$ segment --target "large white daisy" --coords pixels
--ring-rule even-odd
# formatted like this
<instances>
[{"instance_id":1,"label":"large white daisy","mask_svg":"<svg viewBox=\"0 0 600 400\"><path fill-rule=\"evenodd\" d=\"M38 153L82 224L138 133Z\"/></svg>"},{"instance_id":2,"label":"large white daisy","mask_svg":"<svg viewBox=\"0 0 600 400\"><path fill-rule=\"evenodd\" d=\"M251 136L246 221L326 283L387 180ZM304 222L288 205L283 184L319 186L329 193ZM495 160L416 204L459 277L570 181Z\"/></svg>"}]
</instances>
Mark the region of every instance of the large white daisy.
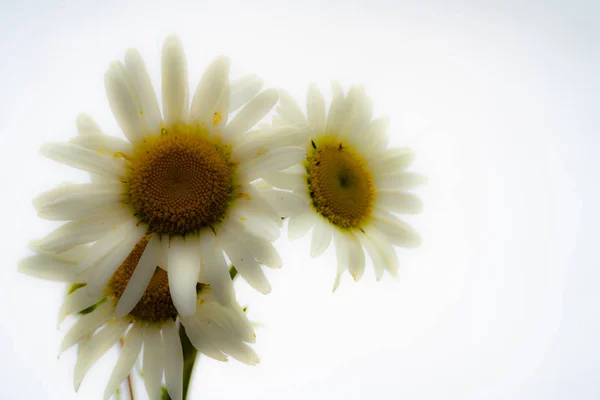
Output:
<instances>
[{"instance_id":1,"label":"large white daisy","mask_svg":"<svg viewBox=\"0 0 600 400\"><path fill-rule=\"evenodd\" d=\"M84 283L75 283L71 285L59 314L60 322L68 315L76 315L76 321L66 334L60 346L59 354L78 343L77 360L74 373L74 386L77 391L89 369L112 347L122 343L120 355L105 390L104 398L110 398L130 372L138 359L143 345L142 368L144 383L150 399L160 399L163 380L171 398L175 400L182 398L182 382L183 366L182 345L176 324L183 324L185 332L191 343L202 353L217 360L228 361L228 355L246 364L258 364L258 355L245 343L255 343L255 334L243 311L235 300L225 306L217 300L210 286L199 283L195 289L196 312L191 316L179 319L172 300L167 272L159 268L155 270L139 302L126 316L117 319L113 313L144 252L144 245L138 244L109 280L101 294ZM20 271L33 276L61 281L76 281L79 276L78 264L91 252L89 247L79 246L61 254L51 253L33 255L20 263Z\"/></svg>"},{"instance_id":2,"label":"large white daisy","mask_svg":"<svg viewBox=\"0 0 600 400\"><path fill-rule=\"evenodd\" d=\"M281 267L281 261L271 242L278 237L281 220L251 183L266 174L287 168L305 157L304 148L269 143L265 136L285 137L290 129L282 128L283 136L277 135L277 129L259 135L248 131L268 113L278 100L278 92L272 89L261 92L262 82L253 76L229 85L229 59L220 56L206 70L189 105L187 67L183 48L178 37L170 36L165 41L162 54L162 114L144 63L136 50L127 51L124 62L113 62L105 76L106 92L111 109L127 140L105 135L90 117L82 114L77 120L79 135L68 143L47 143L42 146L41 153L52 160L92 173L92 183L62 185L39 196L33 202L42 219L69 221L33 245L38 252L63 252L82 244L93 243L85 258L77 266L81 281L87 282L87 291L98 294L136 245L144 251L116 308L116 317L124 317L135 307L158 268L168 271L170 291L175 306L181 316L193 316L196 309L196 283L200 281L210 285L217 299L226 306L234 299L224 252L248 283L262 293L269 293L270 286L260 266ZM230 112L244 106L230 119Z\"/></svg>"},{"instance_id":3,"label":"large white daisy","mask_svg":"<svg viewBox=\"0 0 600 400\"><path fill-rule=\"evenodd\" d=\"M294 126L304 130L305 134L301 144L308 154L301 164L283 171L266 175L262 178L269 184L293 193L268 191L265 195L269 201L281 214L290 216L288 228L289 237L292 241L302 236L312 228L311 256L317 257L325 251L333 240L337 256L337 274L334 285L334 291L338 286L343 272L348 270L356 281L362 277L365 267L364 249L370 255L378 281L386 270L396 276L398 264L394 246L413 247L420 245L420 238L410 226L398 218L396 214L412 214L422 211L422 203L416 195L406 192L427 181L424 176L406 170L415 158L414 152L406 148L388 148L387 118L372 119L372 104L362 87L352 87L346 97L338 83L333 83L333 100L327 114L324 97L316 86L310 86L307 96L307 116L303 113L297 103L285 92L280 92L280 103L273 121L273 127Z\"/></svg>"}]
</instances>

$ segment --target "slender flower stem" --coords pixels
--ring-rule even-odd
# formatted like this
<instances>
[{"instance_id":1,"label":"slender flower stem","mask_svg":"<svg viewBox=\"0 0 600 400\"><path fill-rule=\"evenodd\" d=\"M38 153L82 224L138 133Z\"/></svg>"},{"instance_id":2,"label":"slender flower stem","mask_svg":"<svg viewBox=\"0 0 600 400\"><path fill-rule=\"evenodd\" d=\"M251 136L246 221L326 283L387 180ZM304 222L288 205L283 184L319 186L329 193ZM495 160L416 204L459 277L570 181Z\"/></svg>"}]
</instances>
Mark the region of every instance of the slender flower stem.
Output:
<instances>
[{"instance_id":1,"label":"slender flower stem","mask_svg":"<svg viewBox=\"0 0 600 400\"><path fill-rule=\"evenodd\" d=\"M130 400L135 400L135 399L131 374L128 374L127 379L127 386ZM122 337L120 340L120 346L122 349L124 345L124 341Z\"/></svg>"}]
</instances>

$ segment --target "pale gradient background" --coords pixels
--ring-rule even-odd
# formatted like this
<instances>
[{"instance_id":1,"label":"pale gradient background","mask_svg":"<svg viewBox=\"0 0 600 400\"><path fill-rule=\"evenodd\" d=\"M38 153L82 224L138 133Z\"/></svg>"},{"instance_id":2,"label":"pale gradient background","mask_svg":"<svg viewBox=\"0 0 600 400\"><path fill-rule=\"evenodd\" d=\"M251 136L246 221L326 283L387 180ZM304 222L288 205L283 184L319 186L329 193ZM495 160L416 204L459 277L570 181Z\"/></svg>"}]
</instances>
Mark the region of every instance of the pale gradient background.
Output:
<instances>
[{"instance_id":1,"label":"pale gradient background","mask_svg":"<svg viewBox=\"0 0 600 400\"><path fill-rule=\"evenodd\" d=\"M177 32L185 44L193 87L210 59L224 53L233 59L233 76L257 71L271 87L285 87L302 103L308 83L315 82L328 94L331 78L345 85L364 83L375 104L375 115L390 115L392 144L413 147L419 155L413 169L429 175L430 183L418 192L425 202L425 213L409 219L423 235L424 245L416 250L398 250L402 271L398 282L387 277L377 285L371 268L357 285L346 275L338 292L331 295L335 267L332 248L320 259L310 260L308 239L289 244L285 236L277 243L286 264L281 271L268 271L274 291L268 297L255 293L242 281L237 283L239 302L249 305L249 316L260 324L256 349L263 361L256 367L201 358L196 370L191 399L349 399L600 399L600 278L598 245L600 164L598 157L599 51L600 2L594 1L341 1L209 1L177 2L69 0L63 1L1 1L0 16L0 115L2 200L0 302L0 399L99 399L117 354L107 355L86 378L78 396L72 388L73 349L57 360L57 348L68 324L56 330L62 285L18 275L16 262L28 254L25 243L48 232L53 224L37 219L30 198L62 181L81 181L85 175L42 158L37 152L42 141L66 141L75 134L74 118L82 110L92 115L108 133L119 134L104 95L103 75L111 59L121 59L129 46L140 48L156 85L160 82L160 48L167 33Z\"/></svg>"}]
</instances>

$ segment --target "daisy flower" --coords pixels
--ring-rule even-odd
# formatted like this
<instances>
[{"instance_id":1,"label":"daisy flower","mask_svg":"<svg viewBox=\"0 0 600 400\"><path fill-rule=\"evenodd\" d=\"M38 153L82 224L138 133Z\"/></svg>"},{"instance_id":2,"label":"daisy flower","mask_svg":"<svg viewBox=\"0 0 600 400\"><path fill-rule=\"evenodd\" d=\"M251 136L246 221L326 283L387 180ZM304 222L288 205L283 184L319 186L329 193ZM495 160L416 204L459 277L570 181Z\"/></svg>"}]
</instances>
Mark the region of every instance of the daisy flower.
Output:
<instances>
[{"instance_id":1,"label":"daisy flower","mask_svg":"<svg viewBox=\"0 0 600 400\"><path fill-rule=\"evenodd\" d=\"M182 346L177 327L178 323L183 324L187 336L198 351L212 358L222 361L228 361L228 355L244 363L252 365L258 363L258 355L245 343L255 343L255 335L253 329L241 308L235 300L226 305L218 301L211 286L198 283L195 289L196 312L191 316L179 318L171 295L168 273L159 267L155 270L141 298L134 308L124 317L115 318L115 310L144 252L144 247L151 235L146 235L111 277L100 294L85 283L73 283L69 289L59 315L60 322L68 315L76 315L76 321L66 334L60 346L59 354L78 344L77 359L74 372L74 386L77 391L89 369L112 347L122 343L120 355L106 386L104 398L109 399L130 373L139 358L142 363L143 380L150 399L160 399L163 376L170 398L177 400L182 398L182 385L183 363ZM60 254L52 253L38 254L23 260L20 265L20 271L33 276L61 281L76 281L79 276L78 265L92 250L88 247L79 246Z\"/></svg>"},{"instance_id":2,"label":"daisy flower","mask_svg":"<svg viewBox=\"0 0 600 400\"><path fill-rule=\"evenodd\" d=\"M266 174L284 169L305 158L304 148L291 146L275 147L264 141L255 147L255 133L249 132L272 108L279 99L275 89L259 92L263 82L251 76L229 85L229 58L219 57L206 68L189 105L187 66L182 44L176 36L168 36L162 50L162 114L143 60L137 50L126 51L125 63L114 61L105 76L105 87L110 107L127 140L105 135L90 117L81 114L77 120L78 135L68 143L45 143L40 152L50 159L92 173L91 183L62 185L37 197L33 202L41 218L67 222L34 245L40 252L63 252L82 244L93 243L87 255L77 266L81 281L87 282L87 292L101 293L107 282L136 246L141 247L143 252L116 308L116 318L126 316L138 303L159 268L166 271L173 303L180 316L191 316L197 311L196 284L199 280L210 285L215 296L224 306L233 301L233 286L229 276L225 254L249 284L261 293L269 293L270 286L259 263L276 268L281 266L281 261L271 242L278 237L281 220L251 183ZM241 107L231 119L229 113Z\"/></svg>"},{"instance_id":3,"label":"daisy flower","mask_svg":"<svg viewBox=\"0 0 600 400\"><path fill-rule=\"evenodd\" d=\"M372 104L361 86L351 88L346 97L339 85L334 82L332 103L327 114L323 95L314 84L308 89L306 117L296 102L286 92L280 92L280 105L273 120L274 128L289 125L300 127L305 133L301 144L306 149L307 155L300 165L264 176L266 183L293 193L267 191L265 195L281 214L289 216L288 232L290 240L298 239L312 228L311 256L318 257L328 248L333 238L337 259L337 273L334 285L336 291L343 273L347 269L356 281L362 277L365 267L364 249L371 258L378 281L383 276L384 270L396 276L398 264L394 246L413 247L420 245L420 239L414 229L397 217L396 213L414 214L422 211L422 203L418 197L406 191L424 183L426 179L421 175L406 171L415 158L414 152L406 148L388 148L387 118L372 119Z\"/></svg>"}]
</instances>

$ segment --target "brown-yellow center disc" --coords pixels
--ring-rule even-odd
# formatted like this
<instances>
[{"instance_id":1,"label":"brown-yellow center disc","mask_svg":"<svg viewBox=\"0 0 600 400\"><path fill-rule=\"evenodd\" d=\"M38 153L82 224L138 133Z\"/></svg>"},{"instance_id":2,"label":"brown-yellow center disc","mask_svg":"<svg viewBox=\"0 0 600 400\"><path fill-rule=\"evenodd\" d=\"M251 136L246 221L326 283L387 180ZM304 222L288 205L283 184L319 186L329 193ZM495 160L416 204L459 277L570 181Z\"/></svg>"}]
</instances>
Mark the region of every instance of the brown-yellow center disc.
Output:
<instances>
[{"instance_id":1,"label":"brown-yellow center disc","mask_svg":"<svg viewBox=\"0 0 600 400\"><path fill-rule=\"evenodd\" d=\"M208 139L205 135L174 133L170 132L147 140L136 152L130 161L131 171L128 184L130 202L141 221L149 224L149 231L164 234L188 234L219 222L224 216L233 194L234 188L233 182L235 167L229 160L229 154L226 147Z\"/></svg>"},{"instance_id":2,"label":"brown-yellow center disc","mask_svg":"<svg viewBox=\"0 0 600 400\"><path fill-rule=\"evenodd\" d=\"M308 157L305 165L308 176L307 180L313 205L318 212L333 224L343 228L357 228L370 217L373 209L374 199L374 191L371 173L367 169L365 163L356 152L338 142L327 141L318 145L313 142L313 151Z\"/></svg>"},{"instance_id":3,"label":"brown-yellow center disc","mask_svg":"<svg viewBox=\"0 0 600 400\"><path fill-rule=\"evenodd\" d=\"M168 279L166 271L157 267L145 291L137 305L133 308L129 315L132 320L139 321L157 323L164 322L170 319L173 320L178 316L170 294ZM153 235L147 234L139 241L128 256L110 279L106 288L106 295L116 303L120 298L125 290L134 271L142 255L147 244Z\"/></svg>"}]
</instances>

